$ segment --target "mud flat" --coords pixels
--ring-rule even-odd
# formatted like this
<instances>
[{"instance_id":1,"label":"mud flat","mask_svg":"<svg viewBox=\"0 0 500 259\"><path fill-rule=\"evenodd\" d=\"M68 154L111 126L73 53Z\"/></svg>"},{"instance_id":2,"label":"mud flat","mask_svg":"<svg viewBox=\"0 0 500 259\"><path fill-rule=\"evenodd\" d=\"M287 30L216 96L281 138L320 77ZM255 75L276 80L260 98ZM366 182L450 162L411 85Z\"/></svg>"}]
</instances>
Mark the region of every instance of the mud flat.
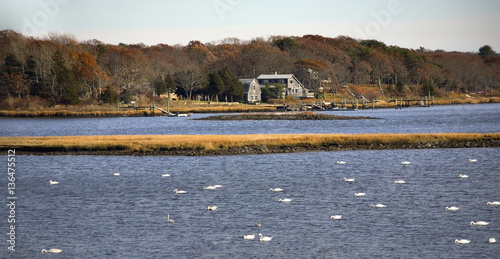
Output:
<instances>
[{"instance_id":1,"label":"mud flat","mask_svg":"<svg viewBox=\"0 0 500 259\"><path fill-rule=\"evenodd\" d=\"M373 117L353 116L349 116L331 115L318 113L308 112L295 113L293 112L288 112L284 113L261 113L239 114L224 115L208 116L208 117L193 119L196 120L213 120L217 121L236 120L347 120L370 119L379 119Z\"/></svg>"}]
</instances>

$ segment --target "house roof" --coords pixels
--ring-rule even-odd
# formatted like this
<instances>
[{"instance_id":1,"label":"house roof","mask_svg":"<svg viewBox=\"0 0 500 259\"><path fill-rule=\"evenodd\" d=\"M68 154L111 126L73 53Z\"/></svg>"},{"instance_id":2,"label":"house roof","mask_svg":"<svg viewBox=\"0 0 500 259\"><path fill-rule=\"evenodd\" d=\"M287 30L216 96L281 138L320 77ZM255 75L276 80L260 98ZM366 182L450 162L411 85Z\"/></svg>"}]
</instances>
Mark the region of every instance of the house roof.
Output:
<instances>
[{"instance_id":1,"label":"house roof","mask_svg":"<svg viewBox=\"0 0 500 259\"><path fill-rule=\"evenodd\" d=\"M256 79L239 79L239 81L243 84L250 84Z\"/></svg>"},{"instance_id":2,"label":"house roof","mask_svg":"<svg viewBox=\"0 0 500 259\"><path fill-rule=\"evenodd\" d=\"M292 74L277 74L279 75L273 74L262 74L256 79L288 79L295 76Z\"/></svg>"}]
</instances>

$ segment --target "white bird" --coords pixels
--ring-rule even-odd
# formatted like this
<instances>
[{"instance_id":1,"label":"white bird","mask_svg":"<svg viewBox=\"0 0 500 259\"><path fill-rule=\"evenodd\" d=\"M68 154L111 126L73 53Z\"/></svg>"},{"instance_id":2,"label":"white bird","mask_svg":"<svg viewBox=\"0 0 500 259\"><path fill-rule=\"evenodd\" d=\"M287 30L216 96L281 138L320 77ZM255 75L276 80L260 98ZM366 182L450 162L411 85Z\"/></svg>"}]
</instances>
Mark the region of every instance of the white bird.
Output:
<instances>
[{"instance_id":1,"label":"white bird","mask_svg":"<svg viewBox=\"0 0 500 259\"><path fill-rule=\"evenodd\" d=\"M42 248L41 253L60 253L64 250L53 248L52 249L46 250L47 249L43 249Z\"/></svg>"},{"instance_id":2,"label":"white bird","mask_svg":"<svg viewBox=\"0 0 500 259\"><path fill-rule=\"evenodd\" d=\"M337 164L346 164L346 162L344 161L337 161Z\"/></svg>"},{"instance_id":3,"label":"white bird","mask_svg":"<svg viewBox=\"0 0 500 259\"><path fill-rule=\"evenodd\" d=\"M340 220L342 217L342 215L332 215L331 214L330 219L335 220Z\"/></svg>"},{"instance_id":4,"label":"white bird","mask_svg":"<svg viewBox=\"0 0 500 259\"><path fill-rule=\"evenodd\" d=\"M348 178L344 177L343 180L347 182L354 182L355 178Z\"/></svg>"},{"instance_id":5,"label":"white bird","mask_svg":"<svg viewBox=\"0 0 500 259\"><path fill-rule=\"evenodd\" d=\"M490 238L489 241L489 243L496 243L497 242L495 238Z\"/></svg>"},{"instance_id":6,"label":"white bird","mask_svg":"<svg viewBox=\"0 0 500 259\"><path fill-rule=\"evenodd\" d=\"M116 176L119 176L121 174L115 171L114 172L113 174Z\"/></svg>"},{"instance_id":7,"label":"white bird","mask_svg":"<svg viewBox=\"0 0 500 259\"><path fill-rule=\"evenodd\" d=\"M412 163L408 161L404 161L402 162L401 163L401 164L405 165L409 165Z\"/></svg>"},{"instance_id":8,"label":"white bird","mask_svg":"<svg viewBox=\"0 0 500 259\"><path fill-rule=\"evenodd\" d=\"M477 162L477 159L469 159L469 162L474 163L472 162Z\"/></svg>"},{"instance_id":9,"label":"white bird","mask_svg":"<svg viewBox=\"0 0 500 259\"><path fill-rule=\"evenodd\" d=\"M453 206L449 207L446 207L446 210L455 211L459 210L459 207Z\"/></svg>"},{"instance_id":10,"label":"white bird","mask_svg":"<svg viewBox=\"0 0 500 259\"><path fill-rule=\"evenodd\" d=\"M245 235L243 236L245 240L246 239L251 240L255 239L255 234L250 234L252 235Z\"/></svg>"},{"instance_id":11,"label":"white bird","mask_svg":"<svg viewBox=\"0 0 500 259\"><path fill-rule=\"evenodd\" d=\"M464 239L455 239L455 244L469 244L470 242L470 240Z\"/></svg>"},{"instance_id":12,"label":"white bird","mask_svg":"<svg viewBox=\"0 0 500 259\"><path fill-rule=\"evenodd\" d=\"M470 176L463 174L459 174L459 177L462 178L467 178Z\"/></svg>"},{"instance_id":13,"label":"white bird","mask_svg":"<svg viewBox=\"0 0 500 259\"><path fill-rule=\"evenodd\" d=\"M281 188L270 188L269 191L277 192L281 192L284 190Z\"/></svg>"},{"instance_id":14,"label":"white bird","mask_svg":"<svg viewBox=\"0 0 500 259\"><path fill-rule=\"evenodd\" d=\"M58 184L60 183L57 181L49 180L49 182L51 185Z\"/></svg>"},{"instance_id":15,"label":"white bird","mask_svg":"<svg viewBox=\"0 0 500 259\"><path fill-rule=\"evenodd\" d=\"M286 198L284 199L279 199L279 202L283 202L288 203L292 201L292 199Z\"/></svg>"},{"instance_id":16,"label":"white bird","mask_svg":"<svg viewBox=\"0 0 500 259\"><path fill-rule=\"evenodd\" d=\"M481 221L475 221L477 222L471 221L470 224L472 226L478 225L479 226L484 226L489 225L489 222Z\"/></svg>"},{"instance_id":17,"label":"white bird","mask_svg":"<svg viewBox=\"0 0 500 259\"><path fill-rule=\"evenodd\" d=\"M188 192L186 191L176 189L175 188L174 193L179 194L185 194Z\"/></svg>"},{"instance_id":18,"label":"white bird","mask_svg":"<svg viewBox=\"0 0 500 259\"><path fill-rule=\"evenodd\" d=\"M163 174L160 176L165 177L170 177L172 175L168 174Z\"/></svg>"},{"instance_id":19,"label":"white bird","mask_svg":"<svg viewBox=\"0 0 500 259\"><path fill-rule=\"evenodd\" d=\"M175 221L171 219L170 218L169 214L167 214L167 223L175 223Z\"/></svg>"},{"instance_id":20,"label":"white bird","mask_svg":"<svg viewBox=\"0 0 500 259\"><path fill-rule=\"evenodd\" d=\"M271 241L272 239L272 237L268 237L264 236L260 233L259 233L258 237L259 235L259 240L262 241Z\"/></svg>"},{"instance_id":21,"label":"white bird","mask_svg":"<svg viewBox=\"0 0 500 259\"><path fill-rule=\"evenodd\" d=\"M216 188L222 188L224 186L220 185L212 185Z\"/></svg>"},{"instance_id":22,"label":"white bird","mask_svg":"<svg viewBox=\"0 0 500 259\"><path fill-rule=\"evenodd\" d=\"M217 187L210 185L206 187L205 186L202 188L209 190L215 190Z\"/></svg>"},{"instance_id":23,"label":"white bird","mask_svg":"<svg viewBox=\"0 0 500 259\"><path fill-rule=\"evenodd\" d=\"M375 204L370 204L370 207L381 208L383 208L387 206L388 205L386 205L379 203L377 204L373 205Z\"/></svg>"},{"instance_id":24,"label":"white bird","mask_svg":"<svg viewBox=\"0 0 500 259\"><path fill-rule=\"evenodd\" d=\"M394 183L399 184L404 184L407 183L403 180L395 180Z\"/></svg>"},{"instance_id":25,"label":"white bird","mask_svg":"<svg viewBox=\"0 0 500 259\"><path fill-rule=\"evenodd\" d=\"M361 197L359 196L364 196L367 194L363 192L360 193L354 193L354 196Z\"/></svg>"},{"instance_id":26,"label":"white bird","mask_svg":"<svg viewBox=\"0 0 500 259\"><path fill-rule=\"evenodd\" d=\"M218 206L214 206L216 205L212 206L208 206L208 210L210 211L214 211L218 210Z\"/></svg>"},{"instance_id":27,"label":"white bird","mask_svg":"<svg viewBox=\"0 0 500 259\"><path fill-rule=\"evenodd\" d=\"M492 202L487 202L487 205L491 205L498 206L500 205L500 201L494 201Z\"/></svg>"}]
</instances>

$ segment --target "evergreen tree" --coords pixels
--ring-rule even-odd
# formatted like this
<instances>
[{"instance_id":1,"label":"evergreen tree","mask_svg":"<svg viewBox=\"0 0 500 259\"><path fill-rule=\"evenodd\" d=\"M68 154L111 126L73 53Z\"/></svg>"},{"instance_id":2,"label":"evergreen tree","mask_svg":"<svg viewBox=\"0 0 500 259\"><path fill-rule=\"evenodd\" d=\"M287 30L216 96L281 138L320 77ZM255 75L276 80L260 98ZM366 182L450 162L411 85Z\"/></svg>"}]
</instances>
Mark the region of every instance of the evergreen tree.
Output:
<instances>
[{"instance_id":1,"label":"evergreen tree","mask_svg":"<svg viewBox=\"0 0 500 259\"><path fill-rule=\"evenodd\" d=\"M232 74L228 67L226 67L221 71L220 72L220 77L221 77L224 84L224 88L223 95L227 98L228 98L232 101L238 101L242 99L243 98L244 90L242 85L238 78Z\"/></svg>"},{"instance_id":2,"label":"evergreen tree","mask_svg":"<svg viewBox=\"0 0 500 259\"><path fill-rule=\"evenodd\" d=\"M221 77L219 72L213 72L209 74L209 82L207 90L208 94L210 94L212 96L218 96L224 93L225 89L225 85Z\"/></svg>"},{"instance_id":3,"label":"evergreen tree","mask_svg":"<svg viewBox=\"0 0 500 259\"><path fill-rule=\"evenodd\" d=\"M115 104L119 102L120 98L120 96L116 88L112 87L113 86L108 85L105 90L102 96L102 101L105 103Z\"/></svg>"},{"instance_id":4,"label":"evergreen tree","mask_svg":"<svg viewBox=\"0 0 500 259\"><path fill-rule=\"evenodd\" d=\"M78 92L77 82L74 77L73 73L68 69L65 63L62 52L59 49L53 56L54 65L54 69L61 96L61 103L71 105L75 105L80 103Z\"/></svg>"},{"instance_id":5,"label":"evergreen tree","mask_svg":"<svg viewBox=\"0 0 500 259\"><path fill-rule=\"evenodd\" d=\"M154 86L156 94L161 95L161 94L165 94L167 91L166 83L165 82L163 77L162 76L158 76L155 80L154 82Z\"/></svg>"},{"instance_id":6,"label":"evergreen tree","mask_svg":"<svg viewBox=\"0 0 500 259\"><path fill-rule=\"evenodd\" d=\"M496 55L496 54L493 50L489 45L485 45L480 48L479 49L478 54L483 57L491 57Z\"/></svg>"},{"instance_id":7,"label":"evergreen tree","mask_svg":"<svg viewBox=\"0 0 500 259\"><path fill-rule=\"evenodd\" d=\"M172 75L168 73L165 79L165 83L166 89L168 94L173 93L175 93L176 89L175 81Z\"/></svg>"}]
</instances>

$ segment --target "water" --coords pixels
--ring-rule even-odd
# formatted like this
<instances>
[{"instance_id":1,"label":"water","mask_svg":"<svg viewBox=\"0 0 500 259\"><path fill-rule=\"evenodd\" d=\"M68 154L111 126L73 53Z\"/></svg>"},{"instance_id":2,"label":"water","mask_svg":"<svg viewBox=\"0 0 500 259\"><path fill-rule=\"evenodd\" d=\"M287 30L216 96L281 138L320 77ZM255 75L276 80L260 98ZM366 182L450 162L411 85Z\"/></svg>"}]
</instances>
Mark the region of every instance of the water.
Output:
<instances>
[{"instance_id":1,"label":"water","mask_svg":"<svg viewBox=\"0 0 500 259\"><path fill-rule=\"evenodd\" d=\"M291 258L499 258L500 244L488 244L488 238L493 237L500 241L500 206L486 206L487 201L500 201L500 148L495 148L469 149L393 150L325 152L239 156L199 157L71 156L16 156L16 253L8 252L5 242L0 248L0 258L10 257L45 258L53 255L39 253L43 249L55 248L64 249L61 258L262 258L266 257ZM34 136L140 134L247 134L270 133L401 133L442 132L500 132L500 104L483 105L449 106L350 112L325 112L331 114L369 116L383 118L379 120L334 121L241 121L229 122L195 121L184 118L87 118L83 119L35 118L0 118L0 136ZM243 239L243 235L260 233L274 237L270 243ZM7 210L2 209L1 232L8 233ZM489 226L469 226L470 221L490 221ZM470 245L455 245L454 239L471 239ZM222 184L222 189L204 191L203 186ZM328 219L333 214L343 214L342 219L337 221ZM445 206L459 206L458 212L446 211ZM185 195L173 194L175 188L188 191ZM7 176L0 178L0 187L7 186ZM387 208L370 208L375 203L387 204ZM291 198L292 202L287 204L278 202L279 198ZM167 212L175 220L175 224L167 224ZM342 177L356 178L353 183L343 182ZM212 204L220 207L214 212L206 210ZM269 192L274 187L284 188L284 192ZM365 197L355 197L354 192L367 192ZM49 186L49 180L57 180L61 184ZM399 179L406 180L407 184L394 184ZM469 163L469 157L478 159L478 163ZM468 174L470 178L459 178L458 174ZM161 177L161 173L170 173L172 177ZM402 165L400 161L410 161L411 165ZM113 176L114 169L120 172L120 176ZM336 164L340 160L347 161L345 165ZM257 221L263 223L260 228L255 226Z\"/></svg>"},{"instance_id":2,"label":"water","mask_svg":"<svg viewBox=\"0 0 500 259\"><path fill-rule=\"evenodd\" d=\"M382 118L378 120L321 121L196 121L191 119L208 116L212 114L196 114L192 117L188 118L156 117L148 117L92 118L0 118L0 136L53 136L76 135L167 135L187 134L194 135L217 134L267 134L322 133L404 133L477 132L481 133L500 132L500 104L480 104L474 105L436 106L429 108L405 108L401 110L389 109L358 111L331 111L323 113L353 116L368 116Z\"/></svg>"},{"instance_id":3,"label":"water","mask_svg":"<svg viewBox=\"0 0 500 259\"><path fill-rule=\"evenodd\" d=\"M369 151L321 152L245 156L191 157L17 156L17 229L18 255L41 259L41 248L63 248L63 258L263 258L271 256L281 258L494 258L500 254L500 244L487 244L490 237L500 238L500 206L487 206L486 202L500 199L498 169L500 165L500 153L498 148L476 149L392 150ZM243 239L243 234L259 234L274 237L270 243ZM491 222L489 226L469 226L471 220L482 220ZM454 245L456 238L471 239L469 245ZM216 190L205 190L201 187L216 184L224 186ZM385 203L387 208L370 208L373 203ZM342 220L329 220L331 214L342 214ZM445 206L459 206L459 210L454 212L445 210ZM283 187L284 192L269 192L268 188ZM279 198L291 198L292 202L287 204L278 202ZM175 220L174 224L167 224L167 212ZM353 183L343 182L342 177L356 178ZM208 211L207 206L218 205L219 211ZM367 192L365 197L354 197L354 192ZM183 195L173 193L176 188L189 192ZM59 181L59 185L48 185L50 179ZM397 179L406 180L407 184L394 184ZM458 178L459 173L469 174L470 178ZM478 163L469 163L468 158L478 158ZM400 161L410 161L412 165L402 165ZM335 163L340 160L347 161L343 166ZM170 173L171 177L161 177L161 173ZM113 176L114 169L120 172L120 176ZM255 227L256 222L262 222L262 227Z\"/></svg>"}]
</instances>

